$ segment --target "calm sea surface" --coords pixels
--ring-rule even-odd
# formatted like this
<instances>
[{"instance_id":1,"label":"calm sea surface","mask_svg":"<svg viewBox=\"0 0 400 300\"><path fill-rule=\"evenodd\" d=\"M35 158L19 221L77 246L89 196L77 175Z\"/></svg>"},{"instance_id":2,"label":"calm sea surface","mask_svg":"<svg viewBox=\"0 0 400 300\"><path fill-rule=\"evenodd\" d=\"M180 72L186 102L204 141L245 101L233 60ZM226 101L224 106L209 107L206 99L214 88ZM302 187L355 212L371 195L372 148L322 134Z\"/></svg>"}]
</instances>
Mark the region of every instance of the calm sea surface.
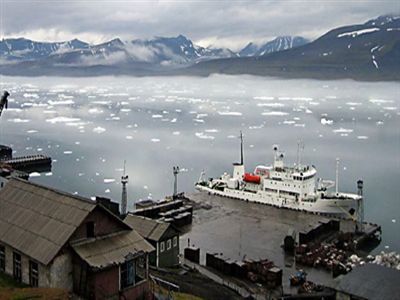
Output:
<instances>
[{"instance_id":1,"label":"calm sea surface","mask_svg":"<svg viewBox=\"0 0 400 300\"><path fill-rule=\"evenodd\" d=\"M305 144L303 162L315 165L321 178L335 179L335 158L340 157L340 191L356 192L356 181L360 178L364 179L365 210L366 220L383 225L383 241L379 249L400 251L400 179L400 85L396 83L372 83L349 81L287 80L246 76L214 76L207 78L169 77L136 78L120 77L79 78L40 78L0 77L1 90L7 89L11 93L9 107L0 119L0 143L12 145L15 156L43 153L53 158L52 173L32 174L32 180L70 192L90 197L100 195L119 201L121 193L120 176L126 159L126 172L129 176L128 192L131 206L134 200L150 198L159 199L172 193L173 187L172 167L178 165L182 171L179 176L179 190L191 193L202 169L210 177L218 176L225 171L231 172L231 163L239 160L239 130L243 131L245 139L245 165L250 172L257 164L269 164L272 160L272 145L277 144L285 151L287 164L293 164L296 159L297 142L300 138Z\"/></svg>"}]
</instances>

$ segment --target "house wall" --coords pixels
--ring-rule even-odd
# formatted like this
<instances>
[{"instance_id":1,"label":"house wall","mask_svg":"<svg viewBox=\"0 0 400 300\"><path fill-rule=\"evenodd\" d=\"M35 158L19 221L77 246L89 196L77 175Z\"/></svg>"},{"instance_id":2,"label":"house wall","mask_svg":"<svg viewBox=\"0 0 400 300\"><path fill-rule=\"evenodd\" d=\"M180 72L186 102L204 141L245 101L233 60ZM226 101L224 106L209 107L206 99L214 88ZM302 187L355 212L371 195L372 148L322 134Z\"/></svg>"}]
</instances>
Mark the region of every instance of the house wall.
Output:
<instances>
[{"instance_id":1,"label":"house wall","mask_svg":"<svg viewBox=\"0 0 400 300\"><path fill-rule=\"evenodd\" d=\"M72 259L71 254L69 251L57 256L53 261L49 268L47 268L48 272L49 282L50 287L66 289L67 290L72 291L73 287L72 268Z\"/></svg>"},{"instance_id":2,"label":"house wall","mask_svg":"<svg viewBox=\"0 0 400 300\"><path fill-rule=\"evenodd\" d=\"M157 249L159 258L158 261L158 267L169 267L174 266L179 264L179 234L178 234L173 230L167 230L167 231L164 235L159 241ZM171 239L171 249L167 250L167 241ZM160 246L161 242L164 242L164 250L165 251L161 252L161 248ZM175 246L174 247L173 240L174 237L178 238L177 239L177 245Z\"/></svg>"},{"instance_id":3,"label":"house wall","mask_svg":"<svg viewBox=\"0 0 400 300\"><path fill-rule=\"evenodd\" d=\"M69 290L72 290L72 268L71 257L69 253L65 253L58 256L54 259L52 263L47 266L37 262L38 263L39 279L39 287L50 287L61 288ZM5 247L6 261L5 272L11 276L13 276L13 253L16 252L21 255L21 260L22 282L29 285L29 263L31 258L18 251L12 248L7 245L1 244Z\"/></svg>"},{"instance_id":4,"label":"house wall","mask_svg":"<svg viewBox=\"0 0 400 300\"><path fill-rule=\"evenodd\" d=\"M107 213L100 208L97 207L90 213L82 223L76 230L70 239L70 241L74 241L87 238L86 223L90 222L94 222L94 230L95 236L100 236L127 229L127 228L122 225L113 218Z\"/></svg>"},{"instance_id":5,"label":"house wall","mask_svg":"<svg viewBox=\"0 0 400 300\"><path fill-rule=\"evenodd\" d=\"M92 285L94 293L94 299L136 299L149 299L150 295L150 288L148 280L142 282L132 287L129 287L121 291L120 290L120 285L119 278L120 274L119 265L111 268L96 272L91 274L90 277L91 277L90 281Z\"/></svg>"}]
</instances>

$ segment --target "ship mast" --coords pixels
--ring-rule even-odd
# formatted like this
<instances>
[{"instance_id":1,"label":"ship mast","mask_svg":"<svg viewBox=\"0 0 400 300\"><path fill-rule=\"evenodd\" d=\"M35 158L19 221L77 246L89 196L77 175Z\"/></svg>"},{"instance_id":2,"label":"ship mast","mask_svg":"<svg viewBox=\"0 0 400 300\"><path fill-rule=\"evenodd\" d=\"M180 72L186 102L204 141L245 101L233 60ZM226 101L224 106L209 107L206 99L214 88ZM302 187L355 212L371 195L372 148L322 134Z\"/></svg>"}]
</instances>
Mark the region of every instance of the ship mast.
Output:
<instances>
[{"instance_id":1,"label":"ship mast","mask_svg":"<svg viewBox=\"0 0 400 300\"><path fill-rule=\"evenodd\" d=\"M243 138L242 131L240 131L241 148L241 165L244 165L243 150Z\"/></svg>"}]
</instances>

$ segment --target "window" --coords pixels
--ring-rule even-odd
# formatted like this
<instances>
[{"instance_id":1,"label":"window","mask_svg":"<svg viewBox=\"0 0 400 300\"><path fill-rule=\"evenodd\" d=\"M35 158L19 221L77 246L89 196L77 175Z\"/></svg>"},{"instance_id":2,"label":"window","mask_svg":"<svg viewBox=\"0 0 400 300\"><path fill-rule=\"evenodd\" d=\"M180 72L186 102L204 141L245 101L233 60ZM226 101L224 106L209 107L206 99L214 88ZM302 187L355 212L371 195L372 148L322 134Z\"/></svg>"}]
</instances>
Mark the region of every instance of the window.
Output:
<instances>
[{"instance_id":1,"label":"window","mask_svg":"<svg viewBox=\"0 0 400 300\"><path fill-rule=\"evenodd\" d=\"M39 279L39 274L38 265L36 262L32 261L30 261L29 264L29 281L31 286L34 287L38 287Z\"/></svg>"},{"instance_id":2,"label":"window","mask_svg":"<svg viewBox=\"0 0 400 300\"><path fill-rule=\"evenodd\" d=\"M87 237L90 238L95 237L94 228L94 222L92 221L90 221L86 223L86 227Z\"/></svg>"},{"instance_id":3,"label":"window","mask_svg":"<svg viewBox=\"0 0 400 300\"><path fill-rule=\"evenodd\" d=\"M0 245L0 271L5 272L5 247Z\"/></svg>"},{"instance_id":4,"label":"window","mask_svg":"<svg viewBox=\"0 0 400 300\"><path fill-rule=\"evenodd\" d=\"M21 265L21 255L17 253L14 252L13 255L13 275L15 280L19 282L21 282L22 278Z\"/></svg>"},{"instance_id":5,"label":"window","mask_svg":"<svg viewBox=\"0 0 400 300\"><path fill-rule=\"evenodd\" d=\"M164 242L161 242L160 245L160 252L164 252L165 248L165 246Z\"/></svg>"},{"instance_id":6,"label":"window","mask_svg":"<svg viewBox=\"0 0 400 300\"><path fill-rule=\"evenodd\" d=\"M177 237L176 235L173 239L173 247L176 247L177 245Z\"/></svg>"},{"instance_id":7,"label":"window","mask_svg":"<svg viewBox=\"0 0 400 300\"><path fill-rule=\"evenodd\" d=\"M171 248L171 243L172 245L171 239L168 239L167 242L167 250L170 250Z\"/></svg>"},{"instance_id":8,"label":"window","mask_svg":"<svg viewBox=\"0 0 400 300\"><path fill-rule=\"evenodd\" d=\"M132 286L135 284L135 274L134 261L132 260L128 260L123 264L121 265L120 270L121 285L121 289L123 289L127 287Z\"/></svg>"}]
</instances>

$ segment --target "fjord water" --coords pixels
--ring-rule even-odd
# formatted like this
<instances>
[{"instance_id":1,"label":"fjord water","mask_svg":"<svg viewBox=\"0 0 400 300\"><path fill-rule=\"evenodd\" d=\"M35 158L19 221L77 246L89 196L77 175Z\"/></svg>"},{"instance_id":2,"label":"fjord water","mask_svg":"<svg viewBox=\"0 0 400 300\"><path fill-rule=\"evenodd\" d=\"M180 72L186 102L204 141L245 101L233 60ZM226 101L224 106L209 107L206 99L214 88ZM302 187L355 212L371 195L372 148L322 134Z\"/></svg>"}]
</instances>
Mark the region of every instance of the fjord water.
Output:
<instances>
[{"instance_id":1,"label":"fjord water","mask_svg":"<svg viewBox=\"0 0 400 300\"><path fill-rule=\"evenodd\" d=\"M216 177L226 171L231 173L232 163L239 160L239 131L243 130L245 143L244 149L246 169L251 172L257 164L269 164L272 160L272 144L279 144L286 155L286 163L293 164L296 160L297 142L300 138L305 145L301 161L317 166L319 178L335 179L335 158L340 157L340 191L356 192L356 180L364 179L365 219L383 226L383 241L379 249L399 251L400 203L400 88L397 82L357 82L350 80L327 81L309 80L289 80L244 76L214 76L206 78L176 77L147 77L143 78L121 77L71 78L42 77L38 78L1 77L1 89L11 92L9 108L0 119L0 143L13 146L15 156L45 153L53 158L52 174L32 174L32 180L70 192L89 197L96 195L105 196L119 201L121 196L120 179L126 159L126 172L129 176L128 192L130 208L134 200L148 198L159 199L172 193L173 187L172 167L178 165L181 169L178 180L179 190L190 194L203 169L209 177Z\"/></svg>"}]
</instances>

